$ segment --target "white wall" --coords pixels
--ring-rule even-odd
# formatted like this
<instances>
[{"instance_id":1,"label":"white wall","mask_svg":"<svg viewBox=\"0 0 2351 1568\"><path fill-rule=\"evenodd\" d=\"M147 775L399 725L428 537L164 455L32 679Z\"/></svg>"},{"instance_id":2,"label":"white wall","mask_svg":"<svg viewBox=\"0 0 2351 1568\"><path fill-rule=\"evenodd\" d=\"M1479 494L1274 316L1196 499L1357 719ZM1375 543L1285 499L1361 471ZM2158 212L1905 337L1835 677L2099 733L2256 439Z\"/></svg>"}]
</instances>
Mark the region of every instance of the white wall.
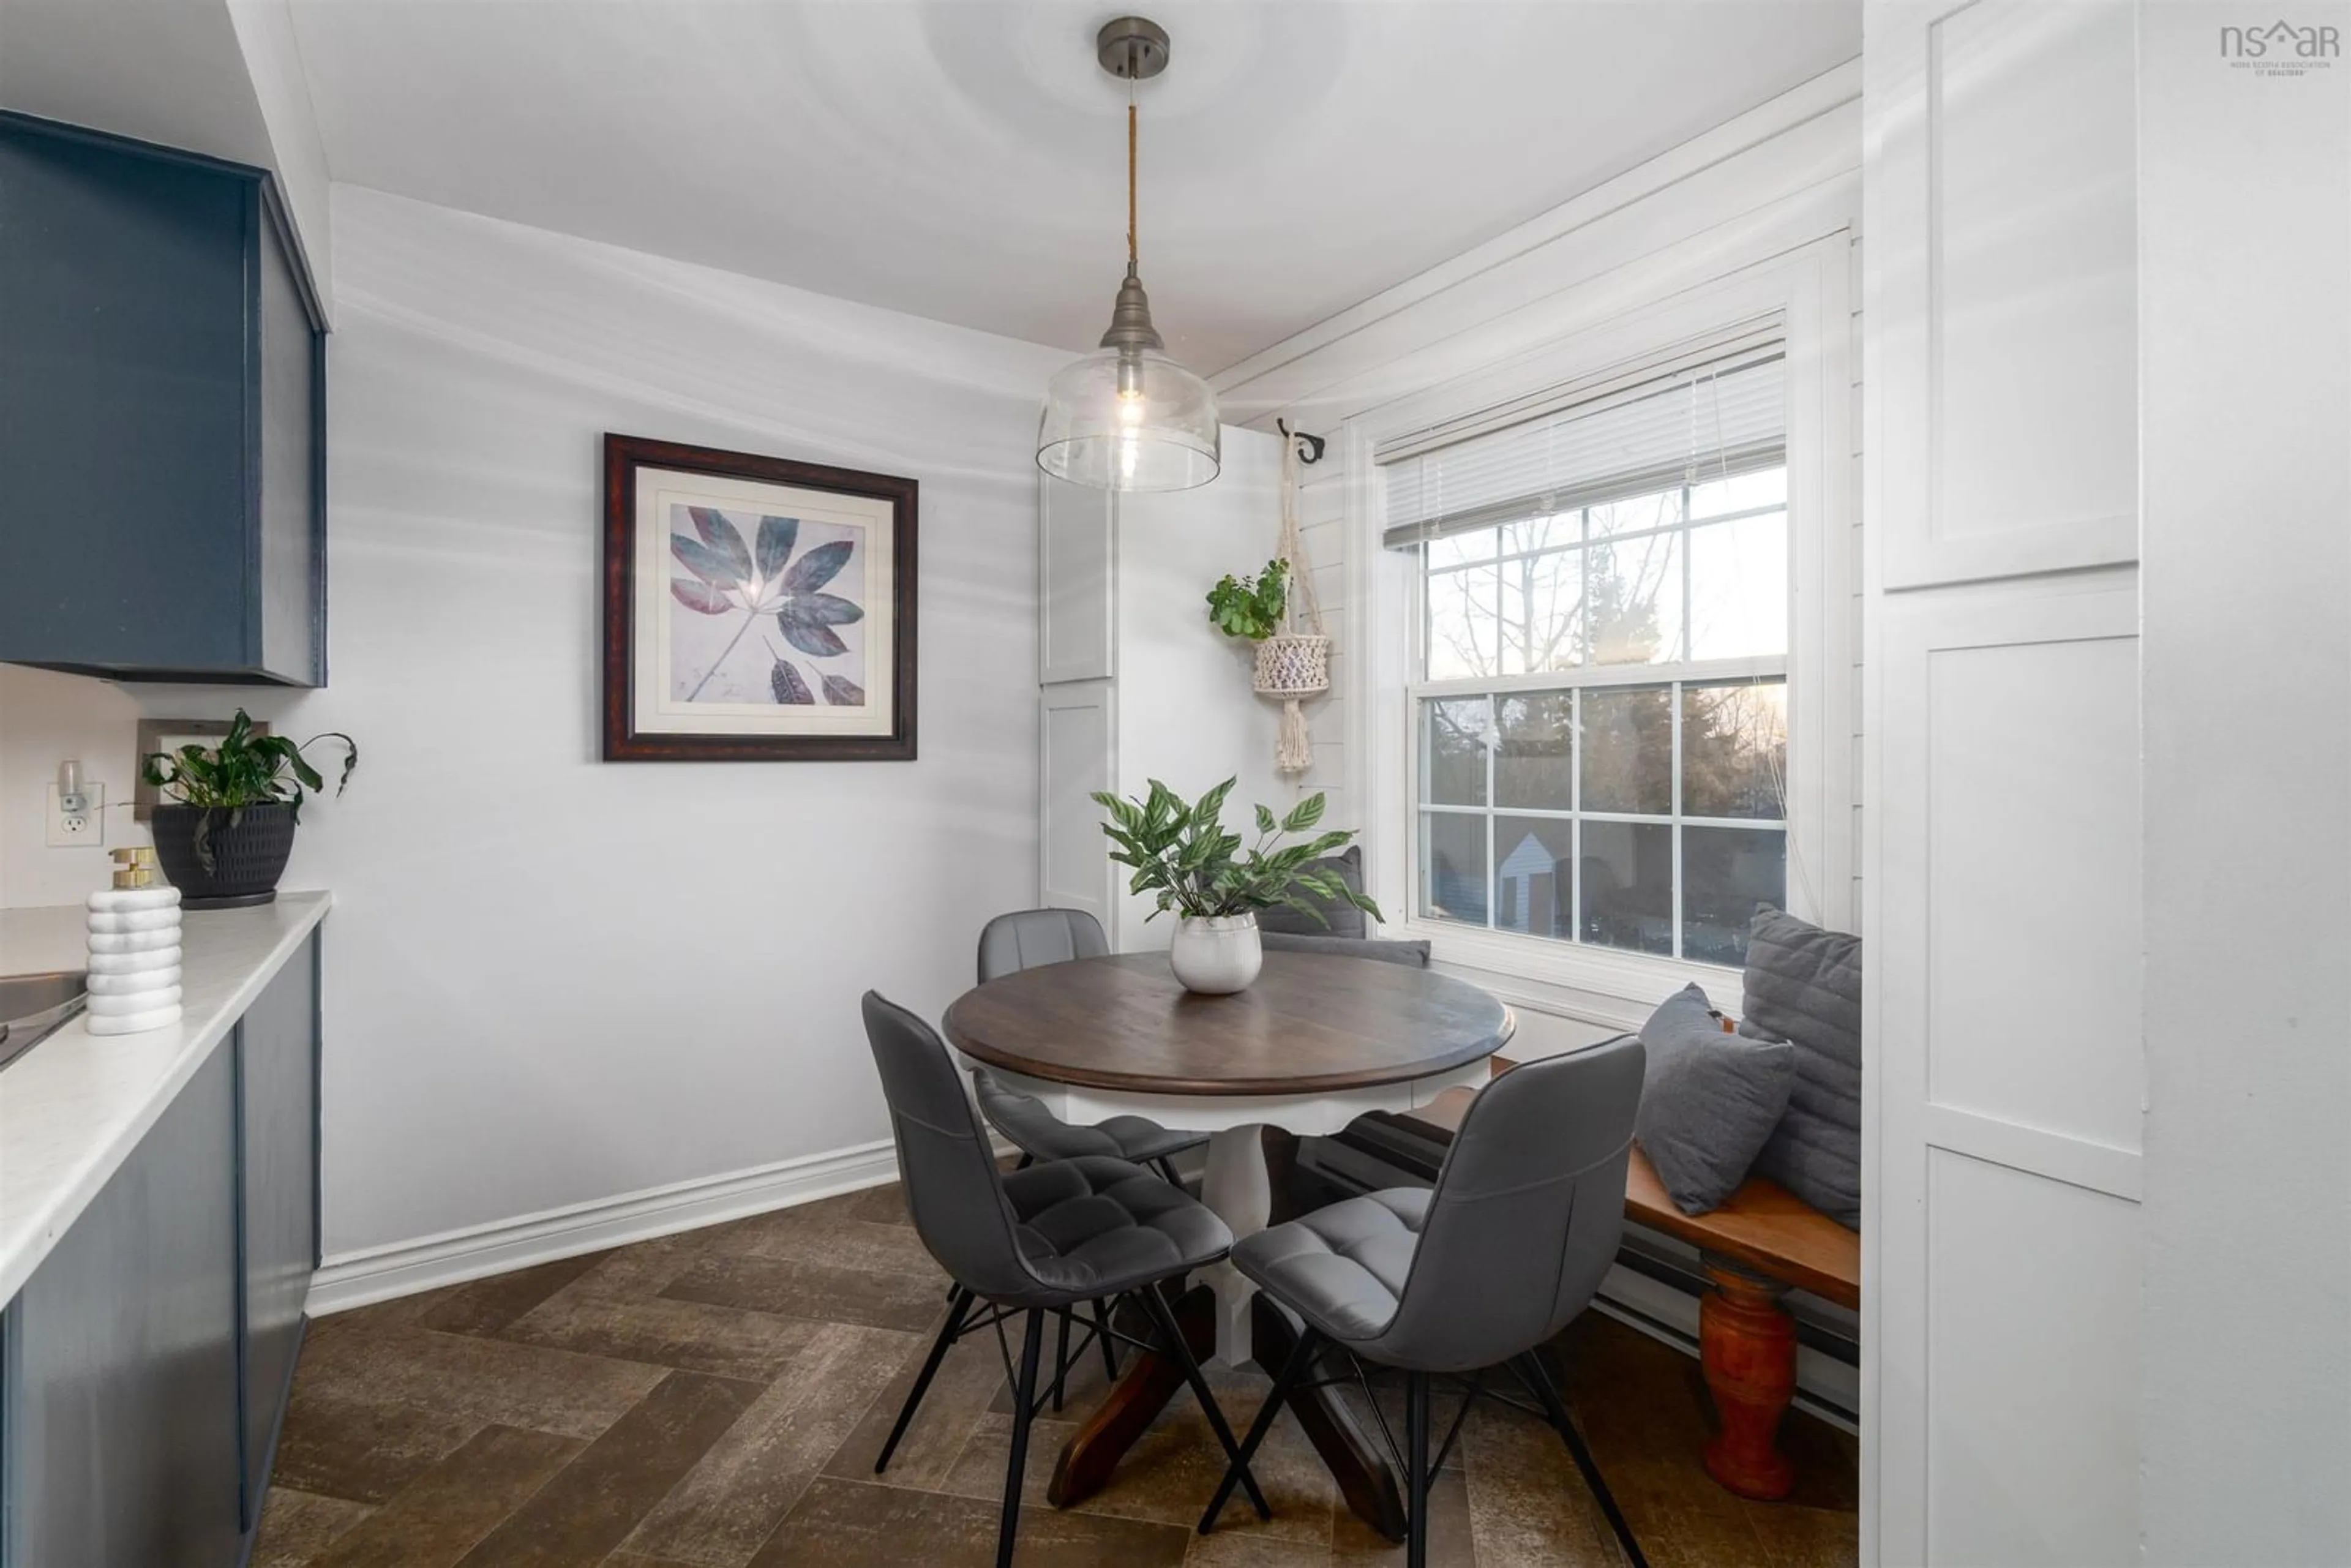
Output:
<instances>
[{"instance_id":1,"label":"white wall","mask_svg":"<svg viewBox=\"0 0 2351 1568\"><path fill-rule=\"evenodd\" d=\"M2156 5L2140 10L2146 967L2146 1056L2141 1546L2149 1565L2351 1562L2351 1356L2344 1329L2351 1283L2351 1189L2342 1149L2351 1113L2351 1050L2342 986L2351 934L2351 834L2344 789L2351 771L2351 58L2301 78L2264 78L2228 66L2217 48L2222 25L2269 26L2278 16L2257 5ZM2332 25L2351 43L2351 5L2299 5L2283 14L2295 26Z\"/></svg>"},{"instance_id":2,"label":"white wall","mask_svg":"<svg viewBox=\"0 0 2351 1568\"><path fill-rule=\"evenodd\" d=\"M225 715L240 699L289 730L349 729L364 750L350 795L308 814L287 883L335 891L327 942L326 1251L333 1256L809 1155L887 1136L855 1006L869 986L934 1015L967 984L975 934L988 915L1030 903L1037 883L1033 418L1060 352L343 186L335 189L342 323L330 343L330 687L312 695L202 693L9 672L0 688L7 731L0 799L0 895L12 904L79 897L93 871L43 849L26 792L68 738L110 782L126 771L132 714ZM599 436L612 430L913 476L921 482L920 760L910 764L604 764L598 761Z\"/></svg>"}]
</instances>

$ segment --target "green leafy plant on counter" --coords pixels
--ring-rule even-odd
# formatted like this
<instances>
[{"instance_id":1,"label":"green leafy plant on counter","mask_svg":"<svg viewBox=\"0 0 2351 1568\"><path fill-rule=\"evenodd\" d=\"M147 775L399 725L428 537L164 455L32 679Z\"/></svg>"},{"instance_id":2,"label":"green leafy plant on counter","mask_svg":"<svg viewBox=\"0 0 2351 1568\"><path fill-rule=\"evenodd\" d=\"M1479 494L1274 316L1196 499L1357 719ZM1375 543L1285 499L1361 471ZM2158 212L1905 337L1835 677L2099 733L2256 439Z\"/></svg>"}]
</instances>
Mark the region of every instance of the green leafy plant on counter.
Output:
<instances>
[{"instance_id":1,"label":"green leafy plant on counter","mask_svg":"<svg viewBox=\"0 0 2351 1568\"><path fill-rule=\"evenodd\" d=\"M339 741L346 750L334 790L340 796L357 764L356 744L342 732L326 732L298 743L285 736L256 733L248 715L240 707L229 729L215 747L192 744L141 758L141 769L147 782L161 789L172 801L202 810L193 839L193 852L207 873L214 869L210 841L214 828L235 829L248 808L282 803L298 824L302 803L309 793L325 791L324 777L305 758L305 750L324 741Z\"/></svg>"}]
</instances>

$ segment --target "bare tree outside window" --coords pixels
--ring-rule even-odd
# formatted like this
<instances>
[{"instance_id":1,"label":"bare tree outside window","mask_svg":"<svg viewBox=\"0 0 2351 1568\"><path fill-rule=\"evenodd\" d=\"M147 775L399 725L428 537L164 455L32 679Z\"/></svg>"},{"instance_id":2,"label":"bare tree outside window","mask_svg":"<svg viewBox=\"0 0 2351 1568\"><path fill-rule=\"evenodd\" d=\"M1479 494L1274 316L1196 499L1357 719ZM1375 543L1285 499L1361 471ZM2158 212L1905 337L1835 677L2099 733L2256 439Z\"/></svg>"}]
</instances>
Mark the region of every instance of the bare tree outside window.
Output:
<instances>
[{"instance_id":1,"label":"bare tree outside window","mask_svg":"<svg viewBox=\"0 0 2351 1568\"><path fill-rule=\"evenodd\" d=\"M1757 902L1784 903L1786 883L1787 613L1785 473L1776 466L1461 531L1422 549L1423 679L1417 684L1418 915L1560 940L1735 965L1743 959L1747 918Z\"/></svg>"}]
</instances>

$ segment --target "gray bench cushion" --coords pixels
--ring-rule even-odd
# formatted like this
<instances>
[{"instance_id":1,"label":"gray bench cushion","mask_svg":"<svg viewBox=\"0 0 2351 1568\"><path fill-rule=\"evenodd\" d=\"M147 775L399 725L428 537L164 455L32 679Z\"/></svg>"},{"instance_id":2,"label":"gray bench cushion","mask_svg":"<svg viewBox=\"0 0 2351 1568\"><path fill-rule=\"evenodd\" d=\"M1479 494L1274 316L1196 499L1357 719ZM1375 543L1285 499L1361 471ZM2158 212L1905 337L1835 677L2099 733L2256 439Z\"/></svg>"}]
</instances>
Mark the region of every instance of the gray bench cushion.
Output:
<instances>
[{"instance_id":1,"label":"gray bench cushion","mask_svg":"<svg viewBox=\"0 0 2351 1568\"><path fill-rule=\"evenodd\" d=\"M1429 966L1432 944L1425 940L1405 940L1301 934L1280 930L1260 932L1263 950L1312 953L1363 958L1423 967Z\"/></svg>"},{"instance_id":2,"label":"gray bench cushion","mask_svg":"<svg viewBox=\"0 0 2351 1568\"><path fill-rule=\"evenodd\" d=\"M1324 899L1319 894L1301 888L1301 895L1321 911L1327 919L1327 925L1301 909L1280 905L1259 912L1259 932L1362 938L1369 932L1365 915L1350 903ZM1339 855L1309 862L1305 870L1336 873L1350 888L1361 893L1363 887L1361 846L1351 846Z\"/></svg>"},{"instance_id":3,"label":"gray bench cushion","mask_svg":"<svg viewBox=\"0 0 2351 1568\"><path fill-rule=\"evenodd\" d=\"M1796 1076L1796 1047L1784 1040L1762 1040L1725 1032L1704 991L1693 983L1662 1003L1639 1032L1648 1053L1635 1134L1675 1205L1686 1214L1703 1214L1720 1205L1745 1180L1757 1155L1782 1123Z\"/></svg>"},{"instance_id":4,"label":"gray bench cushion","mask_svg":"<svg viewBox=\"0 0 2351 1568\"><path fill-rule=\"evenodd\" d=\"M1795 1048L1795 1078L1787 1111L1754 1163L1753 1173L1777 1181L1810 1205L1855 1229L1860 1223L1862 951L1859 937L1824 930L1785 913L1759 909L1751 924L1740 1032L1754 1040L1787 1040Z\"/></svg>"}]
</instances>

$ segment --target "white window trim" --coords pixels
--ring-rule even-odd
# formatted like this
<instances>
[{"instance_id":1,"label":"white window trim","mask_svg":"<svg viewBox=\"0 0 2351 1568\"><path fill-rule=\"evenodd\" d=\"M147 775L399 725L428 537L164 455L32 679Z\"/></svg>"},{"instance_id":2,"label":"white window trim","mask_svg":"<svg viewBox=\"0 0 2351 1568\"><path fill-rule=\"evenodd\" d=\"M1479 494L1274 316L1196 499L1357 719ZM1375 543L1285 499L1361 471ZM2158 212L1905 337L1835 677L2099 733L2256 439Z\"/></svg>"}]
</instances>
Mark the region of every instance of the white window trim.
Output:
<instances>
[{"instance_id":1,"label":"white window trim","mask_svg":"<svg viewBox=\"0 0 2351 1568\"><path fill-rule=\"evenodd\" d=\"M1346 750L1347 788L1362 804L1367 882L1391 919L1386 935L1429 941L1437 963L1497 977L1516 1000L1625 1027L1681 986L1696 981L1721 1000L1735 1000L1735 969L1415 917L1411 873L1415 836L1410 695L1416 584L1410 559L1384 549L1375 452L1381 444L1545 390L1591 380L1733 323L1778 314L1786 339L1790 591L1788 811L1791 912L1834 928L1853 929L1855 852L1856 500L1848 235L1840 232L1480 371L1349 418L1337 437L1345 455L1349 643L1365 655L1343 662L1353 741Z\"/></svg>"}]
</instances>

